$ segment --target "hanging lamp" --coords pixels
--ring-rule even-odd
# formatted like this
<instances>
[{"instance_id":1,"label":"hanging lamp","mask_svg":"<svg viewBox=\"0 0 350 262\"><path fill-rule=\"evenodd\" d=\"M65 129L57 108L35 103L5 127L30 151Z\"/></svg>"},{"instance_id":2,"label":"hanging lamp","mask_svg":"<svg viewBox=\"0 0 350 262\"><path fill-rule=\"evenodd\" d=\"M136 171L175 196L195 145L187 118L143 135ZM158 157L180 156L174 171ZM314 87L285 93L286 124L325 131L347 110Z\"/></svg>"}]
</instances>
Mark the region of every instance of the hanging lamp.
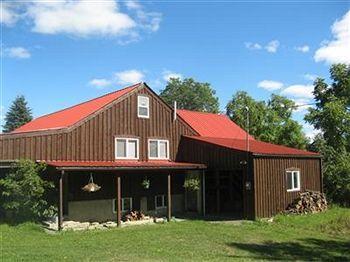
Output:
<instances>
[{"instance_id":1,"label":"hanging lamp","mask_svg":"<svg viewBox=\"0 0 350 262\"><path fill-rule=\"evenodd\" d=\"M94 183L93 178L93 176L91 172L90 175L89 183L87 184L83 187L82 188L83 191L90 192L95 192L101 189L101 186L98 186L98 185Z\"/></svg>"}]
</instances>

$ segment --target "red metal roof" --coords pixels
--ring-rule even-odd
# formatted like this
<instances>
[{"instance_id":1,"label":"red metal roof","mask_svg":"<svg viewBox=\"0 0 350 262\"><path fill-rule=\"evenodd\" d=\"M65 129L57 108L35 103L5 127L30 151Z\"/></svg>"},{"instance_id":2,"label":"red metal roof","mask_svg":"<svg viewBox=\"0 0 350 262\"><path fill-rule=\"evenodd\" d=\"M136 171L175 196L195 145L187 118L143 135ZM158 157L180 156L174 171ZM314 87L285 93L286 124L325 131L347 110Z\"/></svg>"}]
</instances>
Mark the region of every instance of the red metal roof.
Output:
<instances>
[{"instance_id":1,"label":"red metal roof","mask_svg":"<svg viewBox=\"0 0 350 262\"><path fill-rule=\"evenodd\" d=\"M249 140L249 152L256 154L269 155L288 155L311 156L319 156L319 154L313 152L302 150L274 144L263 142L255 140ZM224 147L242 151L247 151L247 141L242 139L219 138L211 137L185 136L197 140L217 145Z\"/></svg>"},{"instance_id":2,"label":"red metal roof","mask_svg":"<svg viewBox=\"0 0 350 262\"><path fill-rule=\"evenodd\" d=\"M221 114L217 114L184 110L178 110L177 112L180 117L197 132L200 136L209 137L227 138L236 139L246 139L246 132L240 127L232 121L230 120L228 116ZM253 140L253 137L249 135L249 138Z\"/></svg>"},{"instance_id":3,"label":"red metal roof","mask_svg":"<svg viewBox=\"0 0 350 262\"><path fill-rule=\"evenodd\" d=\"M47 164L54 167L63 168L89 168L93 167L98 168L142 168L146 169L157 168L182 169L202 169L207 167L202 164L189 163L181 162L175 162L166 160L144 161L131 160L127 161L122 161L46 161Z\"/></svg>"},{"instance_id":4,"label":"red metal roof","mask_svg":"<svg viewBox=\"0 0 350 262\"><path fill-rule=\"evenodd\" d=\"M66 128L71 126L102 108L118 98L140 86L140 83L134 85L102 96L79 104L56 112L46 115L39 117L28 123L18 128L10 133L18 133L36 131L53 129Z\"/></svg>"}]
</instances>

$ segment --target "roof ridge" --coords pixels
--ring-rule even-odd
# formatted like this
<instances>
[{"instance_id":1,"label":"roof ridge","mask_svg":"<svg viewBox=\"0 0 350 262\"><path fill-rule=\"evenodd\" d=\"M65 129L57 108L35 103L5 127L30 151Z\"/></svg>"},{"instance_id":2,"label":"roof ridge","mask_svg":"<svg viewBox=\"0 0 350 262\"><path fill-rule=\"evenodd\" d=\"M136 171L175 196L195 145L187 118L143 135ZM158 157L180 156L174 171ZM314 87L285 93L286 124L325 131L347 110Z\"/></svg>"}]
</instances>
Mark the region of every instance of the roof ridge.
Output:
<instances>
[{"instance_id":1,"label":"roof ridge","mask_svg":"<svg viewBox=\"0 0 350 262\"><path fill-rule=\"evenodd\" d=\"M124 90L130 88L135 87L142 84L142 82L140 82L138 83L130 86L124 87L124 88L113 91L110 92L95 98L81 102L77 104L64 108L60 110L49 113L38 117L32 120L32 121L35 120L52 115L57 113L62 112L75 107L88 103L93 101L107 96Z\"/></svg>"},{"instance_id":2,"label":"roof ridge","mask_svg":"<svg viewBox=\"0 0 350 262\"><path fill-rule=\"evenodd\" d=\"M226 116L226 114L217 113L209 112L198 111L194 110L182 109L176 109L179 111L184 111L196 113L207 114L215 115L220 116Z\"/></svg>"}]
</instances>

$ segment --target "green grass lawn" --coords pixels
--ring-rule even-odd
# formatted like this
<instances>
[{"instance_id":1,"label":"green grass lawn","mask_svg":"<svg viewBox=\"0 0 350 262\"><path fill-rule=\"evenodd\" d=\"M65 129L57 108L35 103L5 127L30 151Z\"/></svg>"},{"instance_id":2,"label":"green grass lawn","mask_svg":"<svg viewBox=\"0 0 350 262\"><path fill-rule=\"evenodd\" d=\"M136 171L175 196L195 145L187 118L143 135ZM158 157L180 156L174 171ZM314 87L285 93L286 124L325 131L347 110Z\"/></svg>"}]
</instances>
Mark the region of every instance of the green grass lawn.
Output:
<instances>
[{"instance_id":1,"label":"green grass lawn","mask_svg":"<svg viewBox=\"0 0 350 262\"><path fill-rule=\"evenodd\" d=\"M198 220L122 228L50 234L45 233L40 226L28 223L16 226L0 225L1 235L1 251L0 261L55 261L59 260L76 261L90 261L183 260L261 260L265 259L284 260L327 260L350 261L350 209L334 207L325 213L301 216L277 216L273 223L259 221L237 225L223 222L213 223Z\"/></svg>"}]
</instances>

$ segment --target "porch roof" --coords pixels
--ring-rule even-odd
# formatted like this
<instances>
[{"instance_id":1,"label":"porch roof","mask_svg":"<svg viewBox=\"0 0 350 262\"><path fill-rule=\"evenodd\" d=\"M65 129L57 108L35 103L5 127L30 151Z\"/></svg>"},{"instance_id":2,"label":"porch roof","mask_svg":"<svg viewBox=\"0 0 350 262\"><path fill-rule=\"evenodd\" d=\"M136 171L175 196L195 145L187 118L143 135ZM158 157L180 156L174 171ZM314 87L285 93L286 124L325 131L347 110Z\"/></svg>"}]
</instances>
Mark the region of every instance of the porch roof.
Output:
<instances>
[{"instance_id":1,"label":"porch roof","mask_svg":"<svg viewBox=\"0 0 350 262\"><path fill-rule=\"evenodd\" d=\"M93 169L108 170L126 170L141 169L145 170L150 169L192 169L206 169L206 166L202 164L190 163L180 162L176 162L165 160L143 161L131 160L127 161L121 160L123 161L45 161L48 165L56 168L62 170L89 170Z\"/></svg>"}]
</instances>

